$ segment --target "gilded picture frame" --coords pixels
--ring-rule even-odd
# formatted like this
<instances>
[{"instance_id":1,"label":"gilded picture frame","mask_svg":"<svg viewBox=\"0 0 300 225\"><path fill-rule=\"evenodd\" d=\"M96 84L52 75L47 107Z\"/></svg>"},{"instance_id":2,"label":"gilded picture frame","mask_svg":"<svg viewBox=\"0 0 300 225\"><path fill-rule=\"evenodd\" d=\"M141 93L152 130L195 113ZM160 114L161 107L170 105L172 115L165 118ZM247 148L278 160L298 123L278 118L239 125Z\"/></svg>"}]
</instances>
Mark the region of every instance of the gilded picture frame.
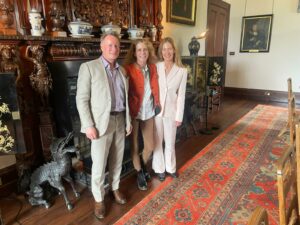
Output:
<instances>
[{"instance_id":1,"label":"gilded picture frame","mask_svg":"<svg viewBox=\"0 0 300 225\"><path fill-rule=\"evenodd\" d=\"M196 16L197 0L168 0L167 3L167 22L171 22L176 23L190 25L194 26L195 24Z\"/></svg>"},{"instance_id":2,"label":"gilded picture frame","mask_svg":"<svg viewBox=\"0 0 300 225\"><path fill-rule=\"evenodd\" d=\"M273 15L271 14L269 15L265 15L249 16L243 17L242 22L242 28L240 48L240 52L256 53L259 52L269 52L270 46L271 35L272 27Z\"/></svg>"}]
</instances>

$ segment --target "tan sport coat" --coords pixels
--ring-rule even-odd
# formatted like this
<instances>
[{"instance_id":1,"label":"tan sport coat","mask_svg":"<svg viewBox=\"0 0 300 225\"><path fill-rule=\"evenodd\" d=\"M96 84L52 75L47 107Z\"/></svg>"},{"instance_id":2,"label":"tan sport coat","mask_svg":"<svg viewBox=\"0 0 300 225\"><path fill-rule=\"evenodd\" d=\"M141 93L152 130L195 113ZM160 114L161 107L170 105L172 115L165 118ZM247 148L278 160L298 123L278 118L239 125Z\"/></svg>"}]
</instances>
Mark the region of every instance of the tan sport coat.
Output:
<instances>
[{"instance_id":1,"label":"tan sport coat","mask_svg":"<svg viewBox=\"0 0 300 225\"><path fill-rule=\"evenodd\" d=\"M156 64L157 68L159 88L160 97L161 111L158 115L159 116L167 117L179 122L182 122L184 110L185 97L187 78L187 69L179 67L174 64L171 70L166 77L165 71L164 62L160 62Z\"/></svg>"},{"instance_id":2,"label":"tan sport coat","mask_svg":"<svg viewBox=\"0 0 300 225\"><path fill-rule=\"evenodd\" d=\"M81 122L81 132L86 133L86 128L93 127L93 126L97 128L100 136L106 133L110 117L111 105L111 98L110 89L106 72L103 64L100 58L84 63L80 67L78 77L77 85L77 89L76 102ZM120 66L119 70L121 74L125 89L126 109L126 131L129 132L130 130L130 125L131 121L129 112L128 101L128 79L125 72L124 68Z\"/></svg>"}]
</instances>

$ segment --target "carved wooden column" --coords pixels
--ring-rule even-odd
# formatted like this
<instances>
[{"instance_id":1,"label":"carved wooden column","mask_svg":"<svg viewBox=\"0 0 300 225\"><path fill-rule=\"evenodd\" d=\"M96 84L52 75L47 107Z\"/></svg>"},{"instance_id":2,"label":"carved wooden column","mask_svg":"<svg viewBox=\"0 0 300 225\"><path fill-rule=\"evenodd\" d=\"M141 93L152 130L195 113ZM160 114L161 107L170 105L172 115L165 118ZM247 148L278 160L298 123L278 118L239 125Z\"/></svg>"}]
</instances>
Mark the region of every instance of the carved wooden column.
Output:
<instances>
[{"instance_id":1,"label":"carved wooden column","mask_svg":"<svg viewBox=\"0 0 300 225\"><path fill-rule=\"evenodd\" d=\"M162 28L163 30L162 22L163 16L161 8L161 0L156 0L156 3L155 8L157 9L156 12L156 19L155 23L157 27L158 32L157 33L157 40L160 41L162 36Z\"/></svg>"},{"instance_id":2,"label":"carved wooden column","mask_svg":"<svg viewBox=\"0 0 300 225\"><path fill-rule=\"evenodd\" d=\"M55 126L51 108L49 105L49 92L52 87L52 79L45 58L45 48L43 45L47 44L44 42L37 42L31 43L29 41L30 45L26 47L25 57L33 63L33 69L29 77L31 85L34 91L38 94L40 101L39 113L38 113L40 121L39 128L42 147L45 160L51 160L51 155L50 147L52 139L55 135Z\"/></svg>"},{"instance_id":3,"label":"carved wooden column","mask_svg":"<svg viewBox=\"0 0 300 225\"><path fill-rule=\"evenodd\" d=\"M135 3L135 14L134 23L139 27L143 28L145 31L145 37L149 37L154 41L160 41L162 33L162 27L161 23L163 16L161 10L161 0L136 0ZM154 31L157 30L157 32Z\"/></svg>"}]
</instances>

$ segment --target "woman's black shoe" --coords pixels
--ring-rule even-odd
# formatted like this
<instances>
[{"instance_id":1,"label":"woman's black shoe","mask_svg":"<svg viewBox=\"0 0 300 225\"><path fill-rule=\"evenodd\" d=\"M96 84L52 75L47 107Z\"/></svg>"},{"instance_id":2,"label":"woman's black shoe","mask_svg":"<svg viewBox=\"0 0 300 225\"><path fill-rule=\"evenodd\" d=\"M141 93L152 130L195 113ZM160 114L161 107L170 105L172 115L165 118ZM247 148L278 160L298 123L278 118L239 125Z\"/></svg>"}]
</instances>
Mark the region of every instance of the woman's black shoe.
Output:
<instances>
[{"instance_id":1,"label":"woman's black shoe","mask_svg":"<svg viewBox=\"0 0 300 225\"><path fill-rule=\"evenodd\" d=\"M158 177L160 181L164 181L165 179L165 173L156 173L156 174Z\"/></svg>"},{"instance_id":2,"label":"woman's black shoe","mask_svg":"<svg viewBox=\"0 0 300 225\"><path fill-rule=\"evenodd\" d=\"M142 170L145 178L148 183L151 179L151 177L148 171L146 170L148 169L143 168Z\"/></svg>"},{"instance_id":3,"label":"woman's black shoe","mask_svg":"<svg viewBox=\"0 0 300 225\"><path fill-rule=\"evenodd\" d=\"M139 189L142 190L147 190L147 183L145 179L144 174L142 170L140 170L139 172L138 170L137 177L137 184Z\"/></svg>"},{"instance_id":4,"label":"woman's black shoe","mask_svg":"<svg viewBox=\"0 0 300 225\"><path fill-rule=\"evenodd\" d=\"M178 178L178 176L179 176L177 172L173 172L175 173L167 173L173 178Z\"/></svg>"},{"instance_id":5,"label":"woman's black shoe","mask_svg":"<svg viewBox=\"0 0 300 225\"><path fill-rule=\"evenodd\" d=\"M142 156L140 156L141 167L145 178L147 182L148 180L148 183L151 179L150 173L149 173L143 160Z\"/></svg>"}]
</instances>

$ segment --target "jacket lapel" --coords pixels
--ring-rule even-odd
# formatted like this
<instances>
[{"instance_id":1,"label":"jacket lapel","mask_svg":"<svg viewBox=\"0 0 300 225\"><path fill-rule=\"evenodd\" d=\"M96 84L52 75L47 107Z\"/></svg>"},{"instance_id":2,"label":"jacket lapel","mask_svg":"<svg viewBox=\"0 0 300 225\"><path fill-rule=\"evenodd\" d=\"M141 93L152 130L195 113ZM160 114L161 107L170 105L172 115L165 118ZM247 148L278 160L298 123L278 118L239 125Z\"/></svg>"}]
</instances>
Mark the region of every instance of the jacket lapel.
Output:
<instances>
[{"instance_id":1,"label":"jacket lapel","mask_svg":"<svg viewBox=\"0 0 300 225\"><path fill-rule=\"evenodd\" d=\"M160 77L159 78L161 82L161 88L166 88L167 86L167 78L165 72L164 64L162 61L159 66L159 70L158 73Z\"/></svg>"},{"instance_id":2,"label":"jacket lapel","mask_svg":"<svg viewBox=\"0 0 300 225\"><path fill-rule=\"evenodd\" d=\"M179 70L179 67L178 66L174 64L172 68L167 76L167 82L170 83L170 82L176 75Z\"/></svg>"},{"instance_id":3,"label":"jacket lapel","mask_svg":"<svg viewBox=\"0 0 300 225\"><path fill-rule=\"evenodd\" d=\"M97 75L97 76L100 80L105 82L106 89L107 87L110 91L110 88L106 72L104 65L101 59L102 58L98 58L97 63L98 64L97 67L99 70L98 74Z\"/></svg>"}]
</instances>

